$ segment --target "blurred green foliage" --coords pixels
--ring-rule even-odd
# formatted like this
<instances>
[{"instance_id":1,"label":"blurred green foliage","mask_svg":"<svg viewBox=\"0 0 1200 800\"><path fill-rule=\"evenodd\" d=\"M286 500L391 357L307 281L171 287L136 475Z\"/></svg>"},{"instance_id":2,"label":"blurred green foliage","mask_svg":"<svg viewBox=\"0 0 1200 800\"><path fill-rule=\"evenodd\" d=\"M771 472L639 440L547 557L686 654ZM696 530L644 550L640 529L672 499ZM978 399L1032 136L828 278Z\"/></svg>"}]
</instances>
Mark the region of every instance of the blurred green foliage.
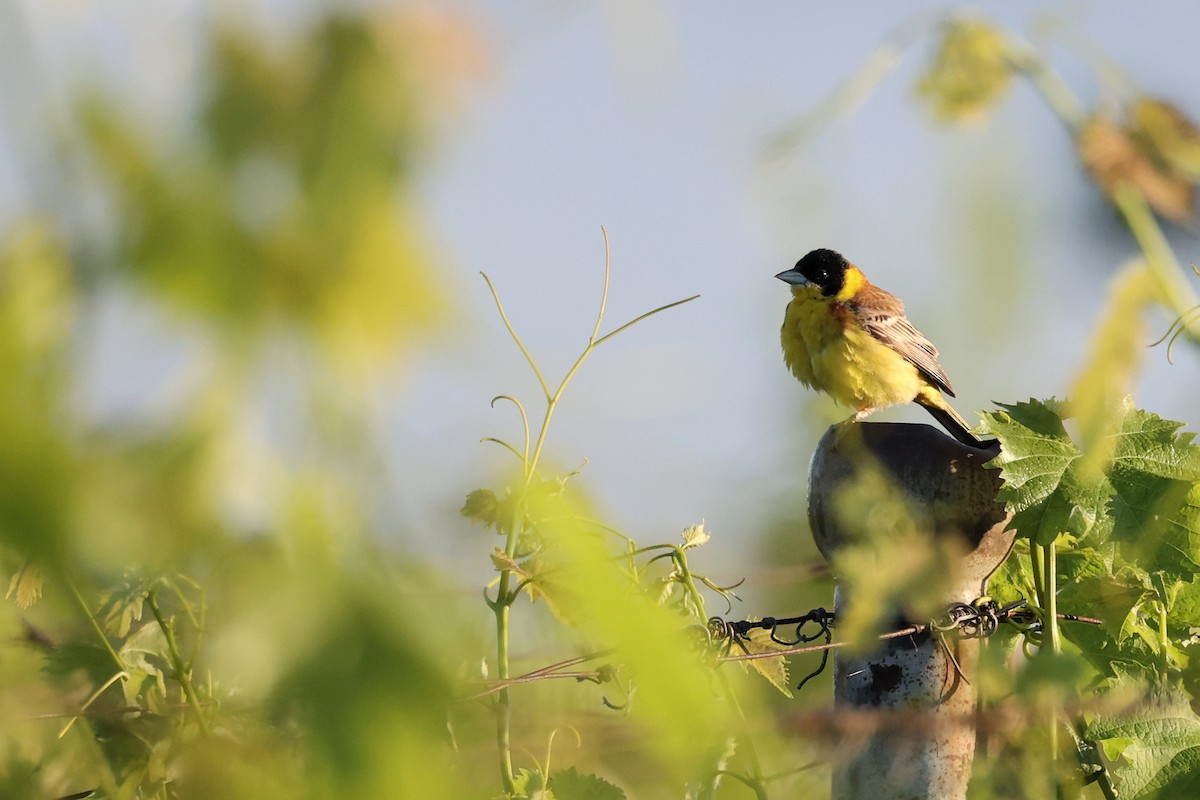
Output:
<instances>
[{"instance_id":1,"label":"blurred green foliage","mask_svg":"<svg viewBox=\"0 0 1200 800\"><path fill-rule=\"evenodd\" d=\"M1006 39L1002 32L988 23L978 19L965 18L948 21L944 25L935 55L916 85L918 97L929 104L934 115L942 121L960 121L980 114L992 106L1007 92L1013 81Z\"/></svg>"},{"instance_id":2,"label":"blurred green foliage","mask_svg":"<svg viewBox=\"0 0 1200 800\"><path fill-rule=\"evenodd\" d=\"M23 559L57 561L68 545L80 465L69 438L71 417L67 405L70 341L76 304L64 246L45 226L31 225L10 234L0 254L0 375L0 435L6 444L0 450L0 532L11 553Z\"/></svg>"},{"instance_id":3,"label":"blurred green foliage","mask_svg":"<svg viewBox=\"0 0 1200 800\"><path fill-rule=\"evenodd\" d=\"M192 139L182 143L155 142L100 95L82 105L89 150L112 185L120 245L111 265L166 303L215 327L236 348L276 329L302 337L336 363L377 364L440 321L446 302L431 270L433 259L407 189L426 145L428 120L422 115L416 64L382 26L350 17L331 17L282 54L267 53L252 32L229 27L216 33L211 56L211 84Z\"/></svg>"},{"instance_id":4,"label":"blurred green foliage","mask_svg":"<svg viewBox=\"0 0 1200 800\"><path fill-rule=\"evenodd\" d=\"M95 86L79 101L80 148L104 192L109 229L98 236L33 223L7 234L0 258L0 434L0 557L10 589L0 619L8 643L0 660L0 707L13 722L0 731L0 796L129 798L346 797L490 797L502 790L596 798L625 796L614 783L560 764L564 726L593 738L627 737L627 744L572 760L639 785L716 787L712 753L733 764L729 729L755 696L716 690L709 657L696 638L705 620L699 585L722 591L688 569L686 552L708 539L702 526L690 528L682 543L635 552L633 543L604 528L569 476L540 477L526 434L525 469L508 490L473 492L466 510L511 544L492 553L495 568L512 581L503 607L525 594L571 625L570 650L619 652L583 674L598 690L507 709L483 677L510 664L485 658L457 586L430 572L422 557L383 549L372 522L372 454L348 446L345 432L366 430L359 385L447 327L446 287L411 193L432 140L448 63L463 61L461 20L420 9L407 14L334 13L318 19L302 35L266 44L257 32L227 24L215 27L194 121L169 138L127 111L118 97ZM192 393L156 422L95 423L77 404L73 350L81 316L114 290L168 311L200 339L210 361ZM282 348L303 362L302 391L316 436L275 448L247 425L258 377ZM504 718L508 785L477 764L494 762L496 713ZM246 483L259 493L249 515L231 507ZM582 700L613 707L598 719L579 718ZM348 437L370 449L370 436Z\"/></svg>"},{"instance_id":5,"label":"blurred green foliage","mask_svg":"<svg viewBox=\"0 0 1200 800\"><path fill-rule=\"evenodd\" d=\"M496 627L482 634L483 603L420 556L379 544L369 436L314 435L285 454L246 425L254 382L282 343L303 361L306 422L327 434L330 405L346 430L366 430L359 382L391 368L452 323L452 309L412 189L433 141L448 76L440 48L470 48L464 20L428 11L329 13L284 43L227 23L214 28L194 118L174 137L161 136L100 86L79 101L80 150L104 190L107 231L81 233L60 220L31 220L4 232L0 258L0 565L9 587L0 615L0 798L497 797L614 800L626 794L702 798L822 794L808 766L837 752L837 741L804 730L776 690L790 696L788 668L780 658L752 662L762 677L718 663L724 654L776 652L762 631L740 642L717 641L707 616L733 591L697 574L689 560L713 535L697 524L669 542L644 545L602 523L578 476L549 469L542 455L551 416L577 366L618 329L601 336L602 309L585 351L554 392L502 313L536 375L547 406L538 431L521 409L523 447L501 443L521 468L468 495L464 509L496 574L484 594ZM1026 596L1046 627L1000 635L980 660L983 694L1019 720L980 753L975 796L1050 796L1104 770L1131 797L1195 788L1197 643L1200 609L1197 447L1186 433L1125 401L1140 368L1141 314L1156 303L1181 313L1193 305L1149 209L1182 223L1191 221L1197 130L1173 105L1143 96L1116 111L1081 115L1027 49L982 20L944 24L917 93L941 120L974 118L1002 99L1015 79L1029 78L1069 126L1085 169L1124 214L1147 257L1121 270L1069 405L1029 402L987 415L1006 452L999 464L1023 540L993 587L1000 597ZM85 319L105 292L126 292L187 322L211 359L194 392L157 423L98 423L79 408L77 347ZM925 547L911 511L870 474L844 496L841 512L862 530L865 547L835 566L842 580L868 587L866 609L891 604L929 615L953 554ZM1045 638L1055 605L1104 617L1102 626L1070 627L1059 647ZM878 616L842 619L844 636L862 640L885 624ZM250 485L259 514L235 513L230 490ZM1043 721L1071 719L1056 747ZM1046 770L1046 756L1077 750Z\"/></svg>"},{"instance_id":6,"label":"blurred green foliage","mask_svg":"<svg viewBox=\"0 0 1200 800\"><path fill-rule=\"evenodd\" d=\"M450 314L410 186L429 145L434 99L420 78L437 48L424 40L430 18L332 14L280 49L264 48L260 33L226 24L214 30L197 120L176 137L161 137L98 86L79 103L83 150L106 192L111 232L89 239L53 222L32 222L6 232L0 255L0 555L9 591L0 618L6 643L0 662L0 706L9 722L0 731L1 797L216 798L391 796L462 797L464 778L450 767L451 628L424 630L415 598L435 589L430 574L396 572L392 558L381 558L364 511L370 484L346 466L335 441L315 437L299 464L251 437L243 420L253 399L253 380L277 340L291 341L316 379L299 390L354 396L355 380L403 364L397 357L443 329ZM212 348L214 365L176 414L153 424L95 423L75 400L77 324L105 292L133 289L143 303L172 309ZM229 509L229 488L252 475L267 494L255 500L265 512L251 523ZM359 414L352 398L341 413Z\"/></svg>"}]
</instances>

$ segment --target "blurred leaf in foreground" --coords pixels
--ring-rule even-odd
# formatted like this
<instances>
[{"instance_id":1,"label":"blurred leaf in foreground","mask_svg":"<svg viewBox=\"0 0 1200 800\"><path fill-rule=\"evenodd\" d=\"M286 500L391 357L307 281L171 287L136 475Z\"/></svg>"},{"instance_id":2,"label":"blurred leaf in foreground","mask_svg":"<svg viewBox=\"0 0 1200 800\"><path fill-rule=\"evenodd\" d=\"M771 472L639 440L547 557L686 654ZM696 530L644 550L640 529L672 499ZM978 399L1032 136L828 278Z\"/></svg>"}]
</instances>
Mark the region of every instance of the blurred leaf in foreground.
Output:
<instances>
[{"instance_id":1,"label":"blurred leaf in foreground","mask_svg":"<svg viewBox=\"0 0 1200 800\"><path fill-rule=\"evenodd\" d=\"M440 323L446 311L443 288L435 277L435 260L409 189L427 141L428 116L418 75L422 67L382 22L342 14L318 25L306 39L277 56L266 55L257 37L229 27L217 35L211 56L214 81L199 122L188 141L169 143L147 141L136 124L95 99L84 105L84 115L93 157L109 178L121 222L119 268L183 313L223 324L230 344L245 347L245 337L273 329L312 338L316 348L340 367L376 364Z\"/></svg>"},{"instance_id":2,"label":"blurred leaf in foreground","mask_svg":"<svg viewBox=\"0 0 1200 800\"><path fill-rule=\"evenodd\" d=\"M67 436L70 429L67 404L70 335L74 321L75 291L64 248L46 228L33 224L15 230L0 246L0 443L0 541L25 559L31 559L50 569L56 565L70 528L77 468Z\"/></svg>"},{"instance_id":3,"label":"blurred leaf in foreground","mask_svg":"<svg viewBox=\"0 0 1200 800\"><path fill-rule=\"evenodd\" d=\"M1085 122L1077 134L1076 145L1082 164L1093 180L1111 200L1118 185L1124 182L1131 184L1139 191L1149 205L1165 217L1177 223L1184 224L1191 220L1195 206L1195 189L1191 180L1158 166L1123 124L1101 115L1095 115Z\"/></svg>"},{"instance_id":4,"label":"blurred leaf in foreground","mask_svg":"<svg viewBox=\"0 0 1200 800\"><path fill-rule=\"evenodd\" d=\"M1011 85L1013 69L1008 56L1008 47L1004 34L996 28L981 20L961 19L943 25L943 35L933 59L917 83L917 95L928 104L936 118L942 121L961 121L981 115L1001 99Z\"/></svg>"},{"instance_id":5,"label":"blurred leaf in foreground","mask_svg":"<svg viewBox=\"0 0 1200 800\"><path fill-rule=\"evenodd\" d=\"M1175 106L1160 99L1142 96L1138 99L1130 112L1132 134L1160 167L1194 182L1200 179L1200 132L1194 122Z\"/></svg>"},{"instance_id":6,"label":"blurred leaf in foreground","mask_svg":"<svg viewBox=\"0 0 1200 800\"><path fill-rule=\"evenodd\" d=\"M447 715L451 697L446 668L423 647L428 636L415 631L392 610L389 589L373 585L375 580L360 578L343 582L336 597L327 597L325 602L336 605L313 641L308 641L272 693L279 720L300 722L305 732L306 768L309 780L330 788L329 797L462 797L451 786L457 781L451 768L451 744L447 735Z\"/></svg>"},{"instance_id":7,"label":"blurred leaf in foreground","mask_svg":"<svg viewBox=\"0 0 1200 800\"><path fill-rule=\"evenodd\" d=\"M851 598L838 612L838 634L855 648L874 648L876 635L885 632L893 621L891 609L901 609L906 619L930 620L944 609L943 599L955 580L954 567L960 562L964 543L955 537L934 536L930 509L917 506L884 470L872 463L866 452L861 454L864 463L856 464L856 474L836 491L833 510L844 539L831 566Z\"/></svg>"},{"instance_id":8,"label":"blurred leaf in foreground","mask_svg":"<svg viewBox=\"0 0 1200 800\"><path fill-rule=\"evenodd\" d=\"M730 709L715 697L711 671L694 646L694 631L688 627L703 621L680 614L674 607L661 605L624 568L624 559L615 559L603 534L585 521L590 517L571 510L568 497L562 513L546 516L540 531L546 540L544 567L559 586L568 587L576 603L567 608L569 616L597 647L618 649L612 660L622 663L637 688L628 719L645 727L644 742L666 772L682 779L702 768L704 746L726 729ZM560 595L559 605L568 606Z\"/></svg>"},{"instance_id":9,"label":"blurred leaf in foreground","mask_svg":"<svg viewBox=\"0 0 1200 800\"><path fill-rule=\"evenodd\" d=\"M1087 360L1074 381L1071 391L1070 414L1076 421L1085 472L1104 472L1109 466L1117 440L1112 436L1119 430L1124 414L1124 399L1132 393L1135 379L1145 351L1143 344L1145 310L1157 298L1157 288L1153 275L1144 261L1138 260L1123 266L1112 281L1104 313L1092 336Z\"/></svg>"}]
</instances>

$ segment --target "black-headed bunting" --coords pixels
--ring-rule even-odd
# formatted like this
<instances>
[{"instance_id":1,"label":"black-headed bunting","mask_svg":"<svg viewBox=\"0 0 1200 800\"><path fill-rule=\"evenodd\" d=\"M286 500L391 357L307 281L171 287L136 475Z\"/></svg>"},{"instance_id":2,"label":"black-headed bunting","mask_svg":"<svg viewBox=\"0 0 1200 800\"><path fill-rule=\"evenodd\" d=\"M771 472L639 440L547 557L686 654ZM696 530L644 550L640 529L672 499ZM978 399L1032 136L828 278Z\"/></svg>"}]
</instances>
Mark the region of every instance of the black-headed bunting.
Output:
<instances>
[{"instance_id":1,"label":"black-headed bunting","mask_svg":"<svg viewBox=\"0 0 1200 800\"><path fill-rule=\"evenodd\" d=\"M949 405L942 393L954 397L951 383L937 360L938 350L905 316L903 303L895 296L871 284L859 268L833 250L817 248L803 257L794 267L775 276L793 288L780 335L786 364L804 385L822 391L841 404L855 409L854 422L881 408L911 402L921 405L958 441L974 448L988 445L974 436L961 416Z\"/></svg>"}]
</instances>

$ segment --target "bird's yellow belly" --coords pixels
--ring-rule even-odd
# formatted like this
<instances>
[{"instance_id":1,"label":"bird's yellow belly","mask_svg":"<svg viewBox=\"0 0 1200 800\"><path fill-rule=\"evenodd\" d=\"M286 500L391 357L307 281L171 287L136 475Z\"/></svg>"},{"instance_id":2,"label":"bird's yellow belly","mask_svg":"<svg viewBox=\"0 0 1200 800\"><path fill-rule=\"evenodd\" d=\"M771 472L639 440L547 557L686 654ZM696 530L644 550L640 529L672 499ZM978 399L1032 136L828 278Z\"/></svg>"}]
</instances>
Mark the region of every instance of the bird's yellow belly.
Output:
<instances>
[{"instance_id":1,"label":"bird's yellow belly","mask_svg":"<svg viewBox=\"0 0 1200 800\"><path fill-rule=\"evenodd\" d=\"M833 315L826 304L797 297L788 306L781 335L785 361L795 376L807 386L825 392L840 404L859 410L884 407L913 401L925 383L916 367L856 324Z\"/></svg>"}]
</instances>

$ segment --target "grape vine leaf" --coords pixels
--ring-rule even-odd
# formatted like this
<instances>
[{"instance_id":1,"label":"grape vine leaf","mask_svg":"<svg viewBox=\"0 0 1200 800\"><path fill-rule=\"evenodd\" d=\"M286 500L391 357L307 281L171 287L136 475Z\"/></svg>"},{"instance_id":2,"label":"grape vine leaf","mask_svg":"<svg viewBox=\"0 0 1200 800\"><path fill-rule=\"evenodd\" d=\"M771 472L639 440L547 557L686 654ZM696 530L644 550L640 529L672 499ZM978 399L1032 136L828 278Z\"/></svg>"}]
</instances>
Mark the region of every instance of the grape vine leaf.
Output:
<instances>
[{"instance_id":1,"label":"grape vine leaf","mask_svg":"<svg viewBox=\"0 0 1200 800\"><path fill-rule=\"evenodd\" d=\"M1188 578L1200 570L1200 448L1193 443L1194 433L1179 433L1181 423L1165 420L1145 411L1131 409L1123 420L1109 477L1112 488L1109 512L1113 520L1112 539L1120 543L1128 558L1150 572L1159 571Z\"/></svg>"},{"instance_id":2,"label":"grape vine leaf","mask_svg":"<svg viewBox=\"0 0 1200 800\"><path fill-rule=\"evenodd\" d=\"M1174 594L1173 602L1170 611L1171 620L1178 625L1190 628L1195 627L1200 627L1200 578L1187 582L1181 582Z\"/></svg>"},{"instance_id":3,"label":"grape vine leaf","mask_svg":"<svg viewBox=\"0 0 1200 800\"><path fill-rule=\"evenodd\" d=\"M1025 536L1043 546L1065 533L1099 542L1109 539L1138 545L1139 555L1150 555L1146 569L1191 574L1200 569L1200 448L1193 443L1194 434L1179 431L1182 425L1126 404L1111 444L1112 460L1104 474L1085 469L1080 449L1069 436L1059 416L1063 408L1054 400L1000 405L1001 411L983 413L987 429L1001 440L1002 451L990 464L1000 469L1005 483L997 495L1014 514L1013 524Z\"/></svg>"},{"instance_id":4,"label":"grape vine leaf","mask_svg":"<svg viewBox=\"0 0 1200 800\"><path fill-rule=\"evenodd\" d=\"M789 698L794 698L789 683L788 665L785 657L767 658L751 659L740 663L750 666L783 694ZM773 641L770 630L759 628L751 629L744 637L739 637L738 641L744 651L752 654L772 652L784 649L788 646Z\"/></svg>"},{"instance_id":5,"label":"grape vine leaf","mask_svg":"<svg viewBox=\"0 0 1200 800\"><path fill-rule=\"evenodd\" d=\"M1021 534L1042 545L1048 544L1065 532L1080 536L1086 533L1100 516L1105 498L1076 468L1082 454L1068 434L1059 415L1061 408L1055 401L1031 401L999 406L1004 410L982 414L988 431L1002 442L1002 452L988 465L1000 468L1004 483L997 496L1014 514L1013 524Z\"/></svg>"},{"instance_id":6,"label":"grape vine leaf","mask_svg":"<svg viewBox=\"0 0 1200 800\"><path fill-rule=\"evenodd\" d=\"M550 777L549 786L559 800L625 800L626 796L622 789L592 774L581 774L572 767L557 772Z\"/></svg>"},{"instance_id":7,"label":"grape vine leaf","mask_svg":"<svg viewBox=\"0 0 1200 800\"><path fill-rule=\"evenodd\" d=\"M1022 403L1000 405L1005 411L983 413L988 431L1002 439L1002 451L992 463L1001 468L1006 480L999 497L1008 503L1011 510L1020 512L1046 500L1057 491L1066 472L1079 455L1078 449L1070 439L1059 417L1043 401L1032 400Z\"/></svg>"},{"instance_id":8,"label":"grape vine leaf","mask_svg":"<svg viewBox=\"0 0 1200 800\"><path fill-rule=\"evenodd\" d=\"M1114 455L1113 470L1135 471L1166 478L1189 481L1200 481L1200 449L1193 444L1195 433L1178 431L1184 423L1163 419L1150 412L1134 408L1125 413L1118 436L1118 447Z\"/></svg>"},{"instance_id":9,"label":"grape vine leaf","mask_svg":"<svg viewBox=\"0 0 1200 800\"><path fill-rule=\"evenodd\" d=\"M547 782L543 772L521 769L514 782L514 794L509 797L527 798L529 800L625 800L626 795L620 788L594 775L580 773L572 767L553 773Z\"/></svg>"},{"instance_id":10,"label":"grape vine leaf","mask_svg":"<svg viewBox=\"0 0 1200 800\"><path fill-rule=\"evenodd\" d=\"M1130 714L1119 716L1100 716L1088 722L1083 729L1083 737L1097 743L1109 764L1114 786L1121 798L1139 798L1154 795L1161 797L1200 797L1200 720L1182 695L1164 695L1151 700Z\"/></svg>"},{"instance_id":11,"label":"grape vine leaf","mask_svg":"<svg viewBox=\"0 0 1200 800\"><path fill-rule=\"evenodd\" d=\"M472 491L467 495L460 512L464 517L480 523L486 528L495 529L497 533L504 533L501 523L503 518L503 503L491 489L481 488Z\"/></svg>"}]
</instances>

